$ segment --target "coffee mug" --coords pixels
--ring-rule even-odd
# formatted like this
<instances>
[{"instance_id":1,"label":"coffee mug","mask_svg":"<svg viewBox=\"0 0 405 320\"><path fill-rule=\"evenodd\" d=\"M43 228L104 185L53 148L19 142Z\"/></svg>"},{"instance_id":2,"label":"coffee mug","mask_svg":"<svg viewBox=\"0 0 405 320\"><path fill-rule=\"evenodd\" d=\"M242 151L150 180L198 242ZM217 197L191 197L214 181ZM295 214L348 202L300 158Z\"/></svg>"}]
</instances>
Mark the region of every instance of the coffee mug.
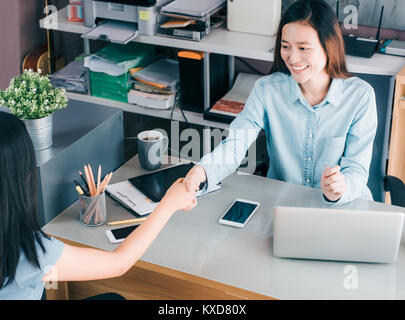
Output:
<instances>
[{"instance_id":1,"label":"coffee mug","mask_svg":"<svg viewBox=\"0 0 405 320\"><path fill-rule=\"evenodd\" d=\"M138 134L138 150L139 160L142 167L147 170L156 170L161 166L161 162L162 156L168 147L169 141L167 137L160 132L156 130L147 130L149 131L144 131Z\"/></svg>"}]
</instances>

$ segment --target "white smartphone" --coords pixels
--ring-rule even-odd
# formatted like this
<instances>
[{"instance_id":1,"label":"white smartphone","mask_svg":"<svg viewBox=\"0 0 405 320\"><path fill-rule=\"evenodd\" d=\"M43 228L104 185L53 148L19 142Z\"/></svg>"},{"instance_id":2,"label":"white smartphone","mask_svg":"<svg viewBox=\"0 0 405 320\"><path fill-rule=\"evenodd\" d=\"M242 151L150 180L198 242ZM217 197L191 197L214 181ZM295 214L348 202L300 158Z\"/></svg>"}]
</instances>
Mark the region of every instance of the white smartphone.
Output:
<instances>
[{"instance_id":1,"label":"white smartphone","mask_svg":"<svg viewBox=\"0 0 405 320\"><path fill-rule=\"evenodd\" d=\"M125 240L126 237L140 225L141 224L136 224L138 225L127 226L129 227L124 227L108 230L106 230L106 234L108 238L111 243L116 244L121 242Z\"/></svg>"},{"instance_id":2,"label":"white smartphone","mask_svg":"<svg viewBox=\"0 0 405 320\"><path fill-rule=\"evenodd\" d=\"M247 223L254 213L258 208L261 204L259 202L242 199L236 199L232 204L226 211L224 215L220 218L219 223L222 224L239 228L243 228Z\"/></svg>"}]
</instances>

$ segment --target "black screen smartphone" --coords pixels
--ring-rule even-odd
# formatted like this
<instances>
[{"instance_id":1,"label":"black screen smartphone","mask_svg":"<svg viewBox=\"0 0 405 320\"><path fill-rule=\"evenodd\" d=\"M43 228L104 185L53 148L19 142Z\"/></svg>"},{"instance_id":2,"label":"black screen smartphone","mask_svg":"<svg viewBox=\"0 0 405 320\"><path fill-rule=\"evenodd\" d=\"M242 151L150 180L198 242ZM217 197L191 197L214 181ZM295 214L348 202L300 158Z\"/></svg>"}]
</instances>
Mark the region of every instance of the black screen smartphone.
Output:
<instances>
[{"instance_id":1,"label":"black screen smartphone","mask_svg":"<svg viewBox=\"0 0 405 320\"><path fill-rule=\"evenodd\" d=\"M138 225L133 225L131 226L114 229L110 230L106 230L107 237L109 238L110 242L115 243L119 243L126 239L125 238L129 236L129 234L137 228L140 224L136 224Z\"/></svg>"}]
</instances>

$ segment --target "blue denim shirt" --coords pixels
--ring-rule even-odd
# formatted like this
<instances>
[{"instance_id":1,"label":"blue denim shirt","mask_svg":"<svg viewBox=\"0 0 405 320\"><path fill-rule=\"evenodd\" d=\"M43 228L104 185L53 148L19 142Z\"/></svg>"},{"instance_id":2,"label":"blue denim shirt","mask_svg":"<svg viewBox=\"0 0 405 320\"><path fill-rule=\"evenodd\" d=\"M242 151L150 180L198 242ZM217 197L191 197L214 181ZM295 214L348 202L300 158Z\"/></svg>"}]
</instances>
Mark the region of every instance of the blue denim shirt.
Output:
<instances>
[{"instance_id":1,"label":"blue denim shirt","mask_svg":"<svg viewBox=\"0 0 405 320\"><path fill-rule=\"evenodd\" d=\"M321 177L325 167L339 165L346 180L347 190L335 204L342 204L358 198L373 199L367 185L369 170L377 124L377 114L374 90L368 83L356 77L345 79L333 79L327 95L321 103L312 107L304 97L297 82L289 74L275 73L257 80L243 110L230 125L228 138L218 145L211 153L204 156L200 162L207 175L206 192L238 168L249 147L256 139L261 129L265 129L270 162L267 177L311 187L320 188Z\"/></svg>"}]
</instances>

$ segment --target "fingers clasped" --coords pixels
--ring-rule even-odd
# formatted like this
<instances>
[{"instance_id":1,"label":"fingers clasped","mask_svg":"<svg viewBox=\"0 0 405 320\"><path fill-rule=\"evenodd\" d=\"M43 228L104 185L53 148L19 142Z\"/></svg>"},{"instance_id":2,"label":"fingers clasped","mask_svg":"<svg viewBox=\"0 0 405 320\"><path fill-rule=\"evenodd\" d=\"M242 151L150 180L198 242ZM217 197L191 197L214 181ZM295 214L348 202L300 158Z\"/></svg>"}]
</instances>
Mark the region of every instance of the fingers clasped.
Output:
<instances>
[{"instance_id":1,"label":"fingers clasped","mask_svg":"<svg viewBox=\"0 0 405 320\"><path fill-rule=\"evenodd\" d=\"M342 195L346 190L346 183L344 175L340 171L340 167L338 166L332 167L334 168L326 167L324 170L321 180L321 188L323 193L327 199L331 201L335 201L339 200Z\"/></svg>"}]
</instances>

